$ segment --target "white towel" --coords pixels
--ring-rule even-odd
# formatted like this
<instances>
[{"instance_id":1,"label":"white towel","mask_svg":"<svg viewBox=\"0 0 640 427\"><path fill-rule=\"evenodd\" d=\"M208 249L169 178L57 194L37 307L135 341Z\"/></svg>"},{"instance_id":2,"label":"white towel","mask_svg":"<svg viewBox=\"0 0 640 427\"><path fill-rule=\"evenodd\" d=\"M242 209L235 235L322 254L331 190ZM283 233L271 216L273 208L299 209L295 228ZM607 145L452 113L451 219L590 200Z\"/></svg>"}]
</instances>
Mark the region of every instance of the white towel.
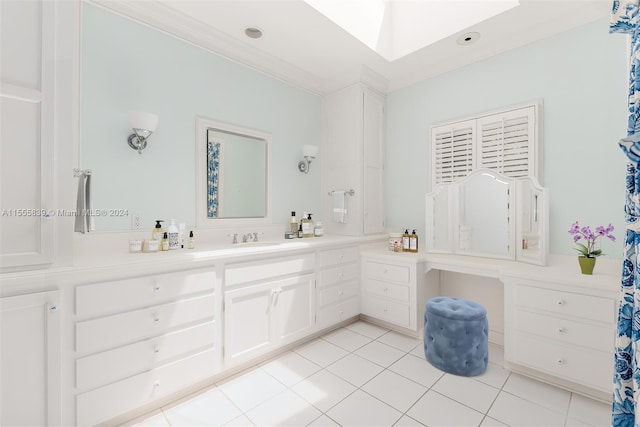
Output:
<instances>
[{"instance_id":1,"label":"white towel","mask_svg":"<svg viewBox=\"0 0 640 427\"><path fill-rule=\"evenodd\" d=\"M88 174L86 178L85 188L86 192L85 199L85 204L87 211L87 231L95 231L95 218L93 210L93 203L91 195L91 174Z\"/></svg>"},{"instance_id":2,"label":"white towel","mask_svg":"<svg viewBox=\"0 0 640 427\"><path fill-rule=\"evenodd\" d=\"M332 191L333 221L339 223L347 223L347 214L346 195L345 191Z\"/></svg>"},{"instance_id":3,"label":"white towel","mask_svg":"<svg viewBox=\"0 0 640 427\"><path fill-rule=\"evenodd\" d=\"M95 230L91 192L91 174L80 173L78 176L78 182L77 201L75 223L74 231L84 233Z\"/></svg>"}]
</instances>

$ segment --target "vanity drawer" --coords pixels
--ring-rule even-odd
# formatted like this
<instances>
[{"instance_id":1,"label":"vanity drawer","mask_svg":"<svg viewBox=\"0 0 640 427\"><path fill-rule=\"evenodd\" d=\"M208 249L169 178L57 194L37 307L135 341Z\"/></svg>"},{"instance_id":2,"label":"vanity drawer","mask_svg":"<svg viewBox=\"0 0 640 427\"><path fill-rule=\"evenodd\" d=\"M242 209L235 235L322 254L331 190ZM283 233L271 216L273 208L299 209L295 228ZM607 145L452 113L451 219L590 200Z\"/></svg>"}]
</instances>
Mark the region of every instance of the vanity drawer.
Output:
<instances>
[{"instance_id":1,"label":"vanity drawer","mask_svg":"<svg viewBox=\"0 0 640 427\"><path fill-rule=\"evenodd\" d=\"M321 271L319 275L320 279L319 286L321 288L340 282L357 278L359 273L359 266L356 262L351 264L346 264L342 266Z\"/></svg>"},{"instance_id":2,"label":"vanity drawer","mask_svg":"<svg viewBox=\"0 0 640 427\"><path fill-rule=\"evenodd\" d=\"M215 374L215 350L207 350L187 358L94 390L76 396L77 412L76 426L92 426L110 419L116 416L140 407L160 398L167 396Z\"/></svg>"},{"instance_id":3,"label":"vanity drawer","mask_svg":"<svg viewBox=\"0 0 640 427\"><path fill-rule=\"evenodd\" d=\"M355 262L359 260L359 251L358 247L355 246L351 247L347 247L338 249L321 251L320 254L320 267L322 268L330 266L337 265L342 263Z\"/></svg>"},{"instance_id":4,"label":"vanity drawer","mask_svg":"<svg viewBox=\"0 0 640 427\"><path fill-rule=\"evenodd\" d=\"M515 286L515 301L517 306L531 308L545 311L588 319L609 324L613 324L615 320L615 305L612 299L553 290L527 286Z\"/></svg>"},{"instance_id":5,"label":"vanity drawer","mask_svg":"<svg viewBox=\"0 0 640 427\"><path fill-rule=\"evenodd\" d=\"M368 279L365 283L365 290L375 295L394 299L408 303L410 298L410 293L409 286Z\"/></svg>"},{"instance_id":6,"label":"vanity drawer","mask_svg":"<svg viewBox=\"0 0 640 427\"><path fill-rule=\"evenodd\" d=\"M81 353L99 351L115 347L153 336L164 334L173 328L214 317L215 303L215 297L211 294L153 307L76 323L76 351Z\"/></svg>"},{"instance_id":7,"label":"vanity drawer","mask_svg":"<svg viewBox=\"0 0 640 427\"><path fill-rule=\"evenodd\" d=\"M151 339L146 340L108 351L81 358L76 360L76 388L81 389L95 388L146 371L182 356L186 356L197 351L214 346L215 330L216 324L214 320L206 323Z\"/></svg>"},{"instance_id":8,"label":"vanity drawer","mask_svg":"<svg viewBox=\"0 0 640 427\"><path fill-rule=\"evenodd\" d=\"M410 268L407 266L396 265L367 261L364 264L364 269L366 277L379 280L390 281L409 284L410 282Z\"/></svg>"},{"instance_id":9,"label":"vanity drawer","mask_svg":"<svg viewBox=\"0 0 640 427\"><path fill-rule=\"evenodd\" d=\"M181 272L150 276L78 286L76 290L76 315L81 316L93 316L118 311L124 311L139 307L153 305L182 296L215 289L215 273L211 271L202 271L200 272Z\"/></svg>"},{"instance_id":10,"label":"vanity drawer","mask_svg":"<svg viewBox=\"0 0 640 427\"><path fill-rule=\"evenodd\" d=\"M330 305L323 308L318 311L317 322L320 327L332 325L351 318L358 315L360 313L359 298L354 297L336 304Z\"/></svg>"},{"instance_id":11,"label":"vanity drawer","mask_svg":"<svg viewBox=\"0 0 640 427\"><path fill-rule=\"evenodd\" d=\"M410 311L408 305L390 301L369 295L365 295L362 299L362 312L367 315L405 327L410 327Z\"/></svg>"},{"instance_id":12,"label":"vanity drawer","mask_svg":"<svg viewBox=\"0 0 640 427\"><path fill-rule=\"evenodd\" d=\"M614 340L614 330L611 328L591 325L561 318L543 315L522 310L516 310L516 330L526 332L544 337L561 341L562 343L573 344L597 350L606 352L613 348Z\"/></svg>"},{"instance_id":13,"label":"vanity drawer","mask_svg":"<svg viewBox=\"0 0 640 427\"><path fill-rule=\"evenodd\" d=\"M612 365L613 355L612 349L608 352L593 351L567 345L557 344L523 334L519 334L515 340L515 346L516 362L575 382L607 392L611 392L613 369Z\"/></svg>"},{"instance_id":14,"label":"vanity drawer","mask_svg":"<svg viewBox=\"0 0 640 427\"><path fill-rule=\"evenodd\" d=\"M322 288L319 292L319 305L322 306L329 304L354 296L358 295L358 290L359 286L357 281L353 281L349 282L343 283L334 286Z\"/></svg>"},{"instance_id":15,"label":"vanity drawer","mask_svg":"<svg viewBox=\"0 0 640 427\"><path fill-rule=\"evenodd\" d=\"M315 266L315 254L310 253L292 257L280 257L266 260L228 265L225 269L225 285L230 286L257 281L265 281L265 279L300 273L301 272L314 270Z\"/></svg>"}]
</instances>

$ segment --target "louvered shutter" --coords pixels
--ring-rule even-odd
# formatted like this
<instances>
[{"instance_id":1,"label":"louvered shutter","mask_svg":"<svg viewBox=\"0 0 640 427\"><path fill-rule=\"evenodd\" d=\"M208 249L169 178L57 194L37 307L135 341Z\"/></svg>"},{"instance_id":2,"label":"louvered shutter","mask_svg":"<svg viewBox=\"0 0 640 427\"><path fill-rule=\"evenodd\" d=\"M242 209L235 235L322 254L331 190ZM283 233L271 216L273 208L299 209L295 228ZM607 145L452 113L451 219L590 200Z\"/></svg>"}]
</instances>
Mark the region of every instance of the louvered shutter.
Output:
<instances>
[{"instance_id":1,"label":"louvered shutter","mask_svg":"<svg viewBox=\"0 0 640 427\"><path fill-rule=\"evenodd\" d=\"M474 166L475 136L475 120L471 120L436 127L432 128L431 135L432 147L431 145L432 161L432 185L448 183L455 181L464 177L473 170Z\"/></svg>"},{"instance_id":2,"label":"louvered shutter","mask_svg":"<svg viewBox=\"0 0 640 427\"><path fill-rule=\"evenodd\" d=\"M534 148L535 133L534 106L524 108L479 118L477 123L478 131L478 168L488 168L512 178L531 176L536 176Z\"/></svg>"}]
</instances>

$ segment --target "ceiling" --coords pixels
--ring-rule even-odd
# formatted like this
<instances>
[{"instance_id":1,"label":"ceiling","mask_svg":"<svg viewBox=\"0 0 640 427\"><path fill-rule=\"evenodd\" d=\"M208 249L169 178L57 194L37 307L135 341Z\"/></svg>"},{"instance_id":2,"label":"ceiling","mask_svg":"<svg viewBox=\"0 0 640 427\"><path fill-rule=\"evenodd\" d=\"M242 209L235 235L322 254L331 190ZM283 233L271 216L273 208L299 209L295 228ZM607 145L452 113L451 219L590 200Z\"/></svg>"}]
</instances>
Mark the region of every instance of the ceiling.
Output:
<instances>
[{"instance_id":1,"label":"ceiling","mask_svg":"<svg viewBox=\"0 0 640 427\"><path fill-rule=\"evenodd\" d=\"M526 44L608 16L611 8L611 0L520 0L519 6L393 61L388 61L317 11L302 0L93 0L93 2L114 10L280 79L319 94L329 92L366 74L368 82L381 91L392 91ZM480 32L479 41L469 45L456 44L456 38L469 31ZM248 27L256 27L263 31L263 37L256 39L248 38L243 31ZM464 13L465 0L403 0L408 1L444 1L460 3L460 11Z\"/></svg>"}]
</instances>

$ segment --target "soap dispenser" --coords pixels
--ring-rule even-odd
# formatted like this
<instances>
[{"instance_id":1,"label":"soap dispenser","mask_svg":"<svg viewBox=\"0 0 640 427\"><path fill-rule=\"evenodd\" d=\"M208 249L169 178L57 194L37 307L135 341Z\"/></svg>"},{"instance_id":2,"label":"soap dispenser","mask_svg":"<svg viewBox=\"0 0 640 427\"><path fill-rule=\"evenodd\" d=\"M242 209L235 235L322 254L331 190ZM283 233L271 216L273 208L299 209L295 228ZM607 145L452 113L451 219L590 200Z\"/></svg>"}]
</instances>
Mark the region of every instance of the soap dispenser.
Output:
<instances>
[{"instance_id":1,"label":"soap dispenser","mask_svg":"<svg viewBox=\"0 0 640 427\"><path fill-rule=\"evenodd\" d=\"M298 222L296 218L296 212L292 210L289 225L289 230L287 230L291 233L297 234L298 228Z\"/></svg>"},{"instance_id":2,"label":"soap dispenser","mask_svg":"<svg viewBox=\"0 0 640 427\"><path fill-rule=\"evenodd\" d=\"M415 253L419 252L418 251L418 234L417 236L416 231L415 228L409 238L409 251Z\"/></svg>"},{"instance_id":3,"label":"soap dispenser","mask_svg":"<svg viewBox=\"0 0 640 427\"><path fill-rule=\"evenodd\" d=\"M179 230L176 224L175 219L171 219L170 224L167 229L168 243L170 250L179 249L180 247L179 234Z\"/></svg>"},{"instance_id":4,"label":"soap dispenser","mask_svg":"<svg viewBox=\"0 0 640 427\"><path fill-rule=\"evenodd\" d=\"M405 231L402 237L402 245L403 251L408 252L410 249L410 240L409 242L410 236L407 228Z\"/></svg>"},{"instance_id":5,"label":"soap dispenser","mask_svg":"<svg viewBox=\"0 0 640 427\"><path fill-rule=\"evenodd\" d=\"M308 237L314 237L314 226L311 213L307 213L307 218L303 220L302 225L303 237L307 238Z\"/></svg>"},{"instance_id":6,"label":"soap dispenser","mask_svg":"<svg viewBox=\"0 0 640 427\"><path fill-rule=\"evenodd\" d=\"M161 222L165 222L162 220L156 220L156 223L154 229L152 229L152 240L156 240L160 242L162 239L164 234L164 230L162 227Z\"/></svg>"}]
</instances>

